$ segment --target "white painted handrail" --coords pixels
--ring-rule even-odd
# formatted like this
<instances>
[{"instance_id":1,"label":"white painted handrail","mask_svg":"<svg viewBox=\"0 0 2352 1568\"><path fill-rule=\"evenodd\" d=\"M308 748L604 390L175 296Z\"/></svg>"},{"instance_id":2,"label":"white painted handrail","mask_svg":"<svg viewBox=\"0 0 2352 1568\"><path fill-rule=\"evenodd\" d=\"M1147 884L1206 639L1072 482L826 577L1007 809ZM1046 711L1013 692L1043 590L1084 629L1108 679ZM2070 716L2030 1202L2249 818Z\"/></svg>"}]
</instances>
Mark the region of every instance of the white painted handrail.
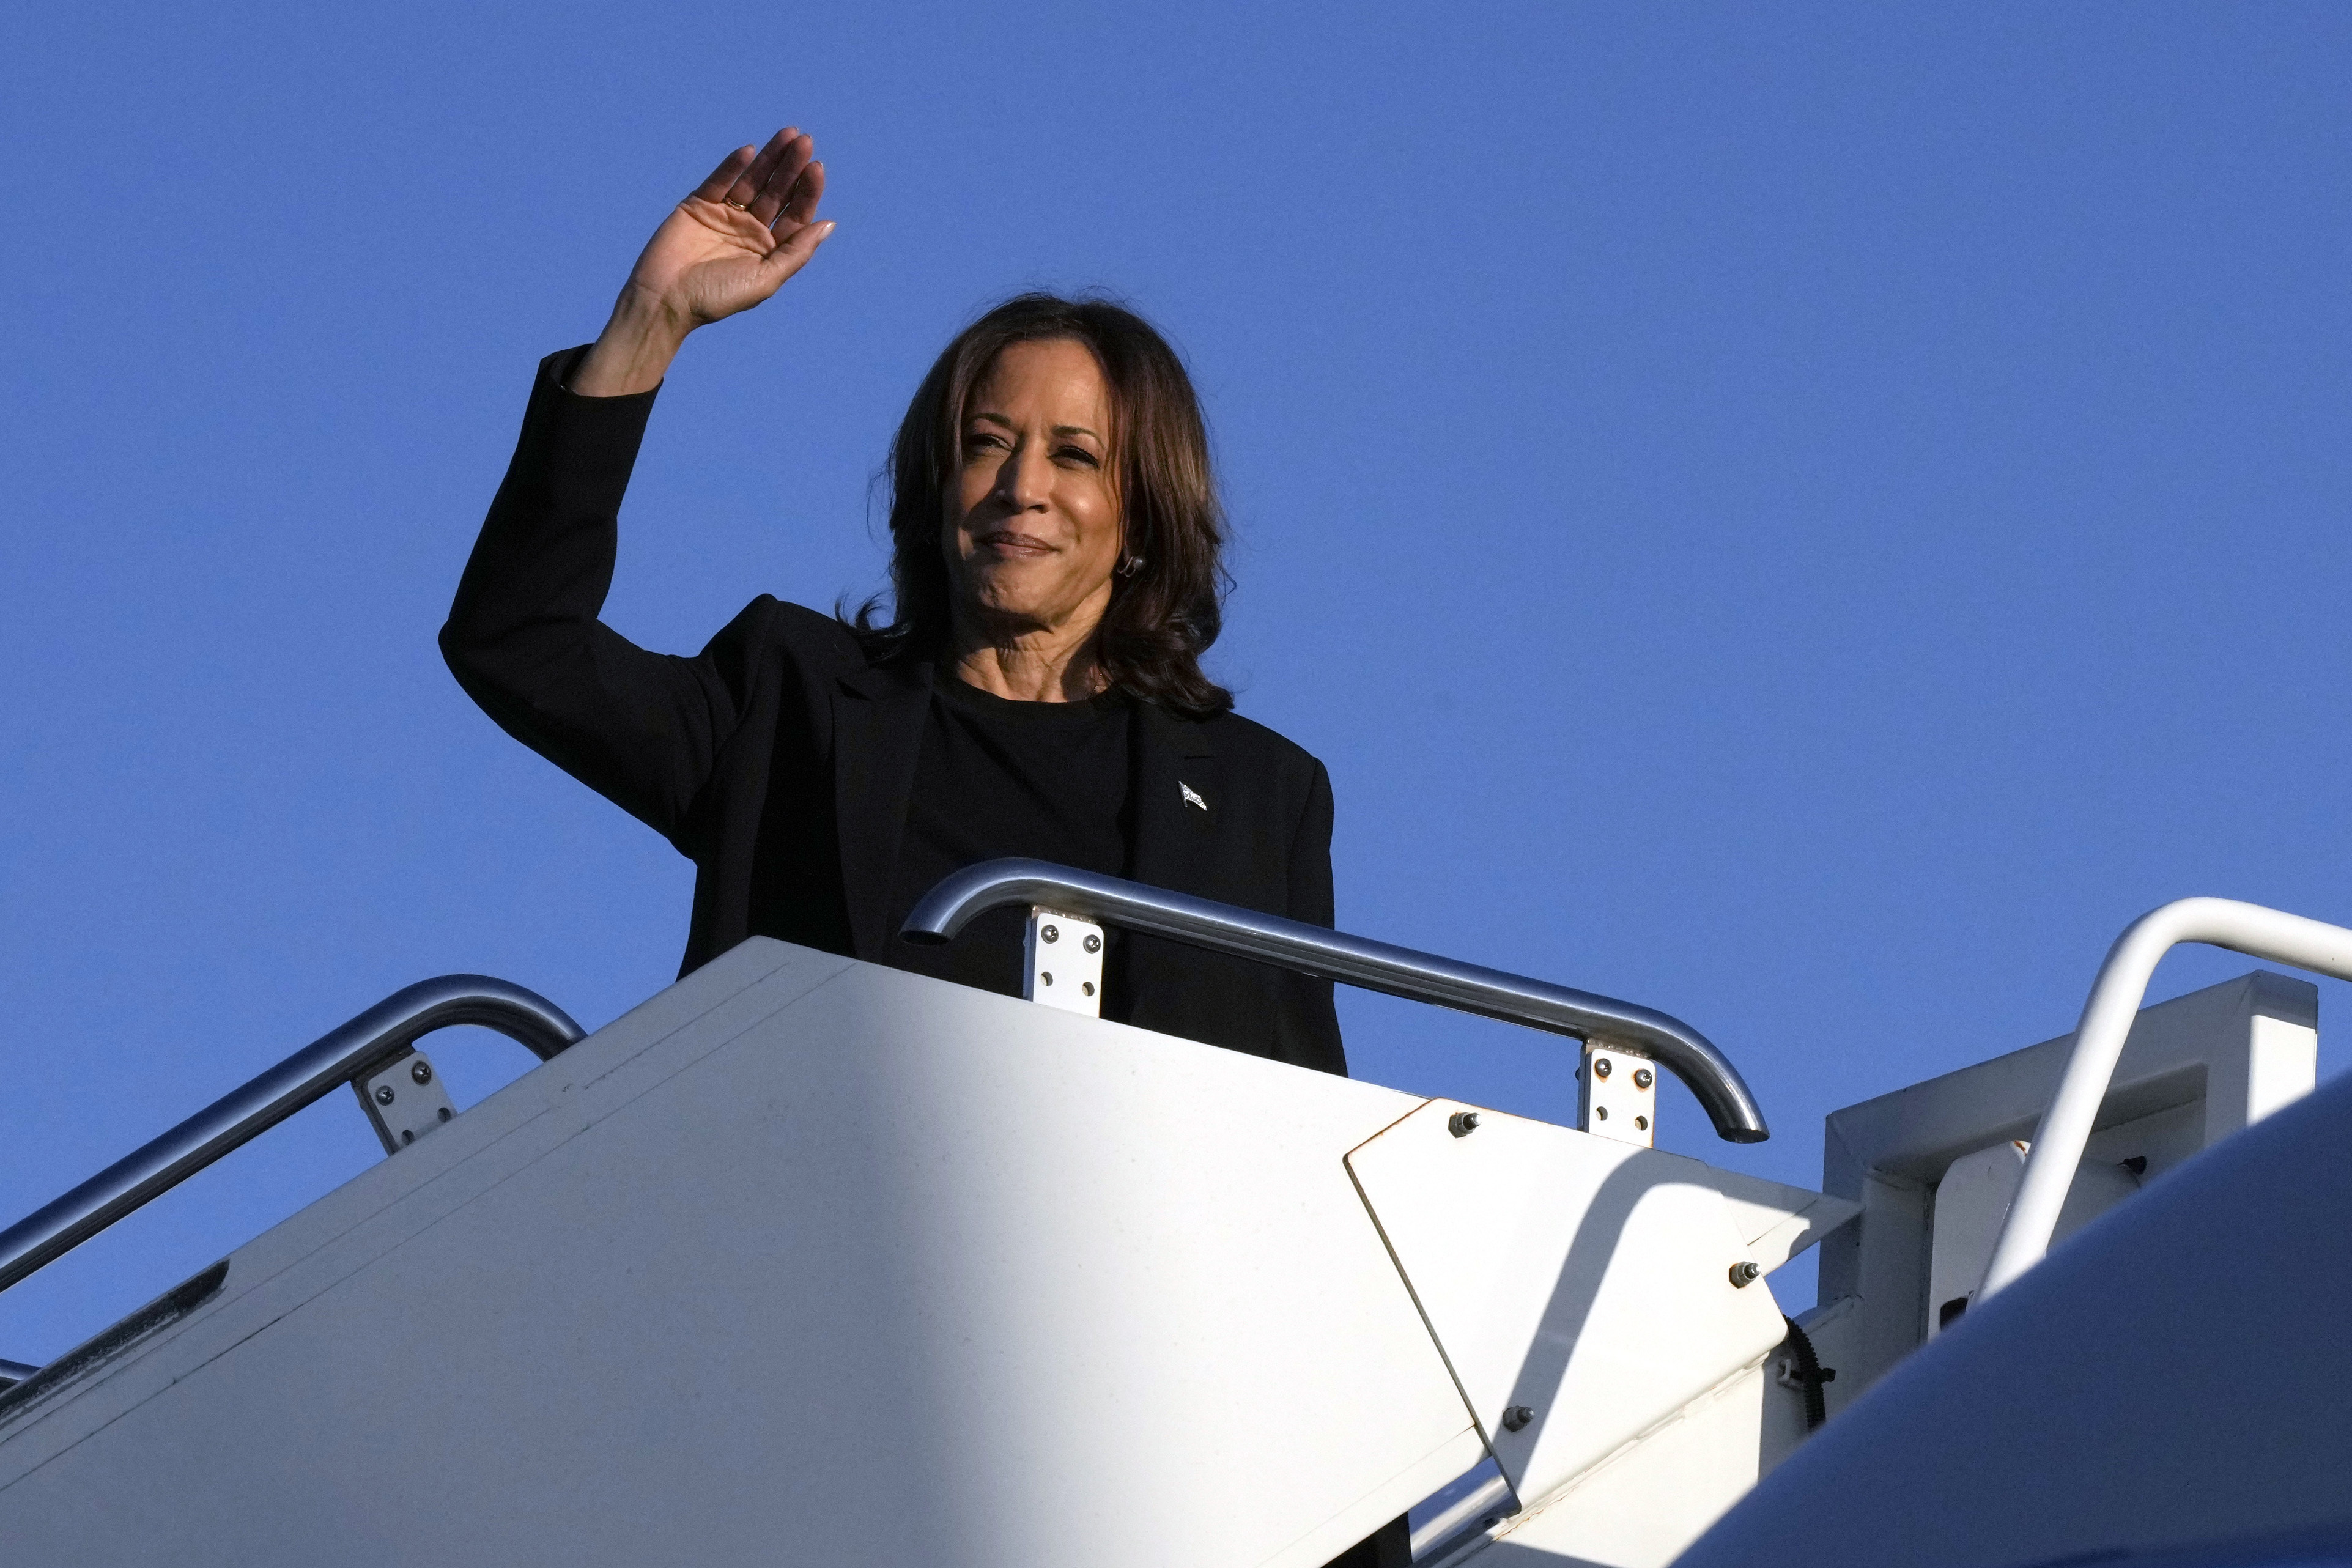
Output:
<instances>
[{"instance_id":1,"label":"white painted handrail","mask_svg":"<svg viewBox=\"0 0 2352 1568\"><path fill-rule=\"evenodd\" d=\"M2054 1098L2035 1132L2022 1177L1976 1296L1979 1304L2043 1258L2096 1118L2156 965L2171 947L2187 942L2204 943L2352 981L2352 930L2237 900L2200 897L2175 900L2139 918L2119 936L2102 964L2078 1025L2074 1043Z\"/></svg>"}]
</instances>

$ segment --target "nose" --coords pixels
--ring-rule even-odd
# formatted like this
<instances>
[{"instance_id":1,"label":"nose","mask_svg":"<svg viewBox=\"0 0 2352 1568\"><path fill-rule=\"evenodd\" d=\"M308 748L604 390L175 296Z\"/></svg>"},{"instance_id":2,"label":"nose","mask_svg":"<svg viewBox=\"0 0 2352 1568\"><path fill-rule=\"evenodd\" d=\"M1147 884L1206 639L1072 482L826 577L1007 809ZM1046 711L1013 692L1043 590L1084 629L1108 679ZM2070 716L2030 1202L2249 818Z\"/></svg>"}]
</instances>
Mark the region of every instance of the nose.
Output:
<instances>
[{"instance_id":1,"label":"nose","mask_svg":"<svg viewBox=\"0 0 2352 1568\"><path fill-rule=\"evenodd\" d=\"M1024 440L1006 457L998 473L994 492L1000 503L1013 512L1045 509L1051 490L1051 465L1039 443Z\"/></svg>"}]
</instances>

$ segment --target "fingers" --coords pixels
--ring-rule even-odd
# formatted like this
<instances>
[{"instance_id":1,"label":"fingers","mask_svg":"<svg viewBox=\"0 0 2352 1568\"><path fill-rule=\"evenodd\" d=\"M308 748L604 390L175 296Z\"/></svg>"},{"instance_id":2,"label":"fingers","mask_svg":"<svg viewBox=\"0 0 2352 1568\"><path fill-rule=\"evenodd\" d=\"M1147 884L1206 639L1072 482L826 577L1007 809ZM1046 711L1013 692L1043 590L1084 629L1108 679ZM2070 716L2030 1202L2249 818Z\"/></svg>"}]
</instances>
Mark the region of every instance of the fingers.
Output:
<instances>
[{"instance_id":1,"label":"fingers","mask_svg":"<svg viewBox=\"0 0 2352 1568\"><path fill-rule=\"evenodd\" d=\"M824 186L824 169L822 163L812 161L803 170L782 200L779 216L779 226L802 227L813 223Z\"/></svg>"},{"instance_id":2,"label":"fingers","mask_svg":"<svg viewBox=\"0 0 2352 1568\"><path fill-rule=\"evenodd\" d=\"M751 209L781 164L790 159L796 148L804 147L808 140L789 126L776 132L737 176L721 199L741 209ZM808 153L803 151L798 163L804 163Z\"/></svg>"},{"instance_id":3,"label":"fingers","mask_svg":"<svg viewBox=\"0 0 2352 1568\"><path fill-rule=\"evenodd\" d=\"M730 153L690 195L708 201L719 201L755 159L755 148L746 145Z\"/></svg>"},{"instance_id":4,"label":"fingers","mask_svg":"<svg viewBox=\"0 0 2352 1568\"><path fill-rule=\"evenodd\" d=\"M792 133L778 150L778 157L763 171L756 165L737 182L739 189L758 174L762 182L756 194L749 197L730 193L731 199L745 203L751 216L764 226L773 226L789 195L814 160L813 140L803 133Z\"/></svg>"},{"instance_id":5,"label":"fingers","mask_svg":"<svg viewBox=\"0 0 2352 1568\"><path fill-rule=\"evenodd\" d=\"M793 142L800 139L794 128L786 127L774 133L746 169L740 173L724 199L740 206L748 207Z\"/></svg>"},{"instance_id":6,"label":"fingers","mask_svg":"<svg viewBox=\"0 0 2352 1568\"><path fill-rule=\"evenodd\" d=\"M813 139L792 127L785 127L757 150L748 145L731 152L691 194L691 197L736 208L764 228L774 228L782 218L788 228L803 228L812 221L824 187L824 168L814 161Z\"/></svg>"}]
</instances>

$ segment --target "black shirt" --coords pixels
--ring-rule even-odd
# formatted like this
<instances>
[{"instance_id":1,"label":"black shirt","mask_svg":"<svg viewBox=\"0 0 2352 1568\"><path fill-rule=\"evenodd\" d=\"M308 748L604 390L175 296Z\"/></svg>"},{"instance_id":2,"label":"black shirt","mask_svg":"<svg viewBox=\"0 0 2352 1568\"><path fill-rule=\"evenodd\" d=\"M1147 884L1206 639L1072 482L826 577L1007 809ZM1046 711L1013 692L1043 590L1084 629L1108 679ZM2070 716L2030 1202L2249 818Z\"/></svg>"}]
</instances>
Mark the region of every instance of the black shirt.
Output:
<instances>
[{"instance_id":1,"label":"black shirt","mask_svg":"<svg viewBox=\"0 0 2352 1568\"><path fill-rule=\"evenodd\" d=\"M978 861L1023 855L1116 877L1129 874L1129 704L1120 693L1108 693L1082 702L1015 701L981 691L942 668L935 679L892 885L888 931L896 932L918 900L949 874ZM891 942L887 961L895 967L1014 996L1021 994L1024 910L1006 907L976 918L954 942L940 947Z\"/></svg>"}]
</instances>

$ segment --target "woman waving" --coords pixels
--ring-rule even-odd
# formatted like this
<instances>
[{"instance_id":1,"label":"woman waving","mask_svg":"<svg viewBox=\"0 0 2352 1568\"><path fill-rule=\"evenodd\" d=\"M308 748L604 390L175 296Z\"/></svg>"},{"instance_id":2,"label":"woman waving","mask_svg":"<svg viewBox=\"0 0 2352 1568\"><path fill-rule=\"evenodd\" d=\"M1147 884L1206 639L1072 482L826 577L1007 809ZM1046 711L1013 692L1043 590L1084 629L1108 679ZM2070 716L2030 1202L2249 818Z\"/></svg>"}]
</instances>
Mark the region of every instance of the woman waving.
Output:
<instances>
[{"instance_id":1,"label":"woman waving","mask_svg":"<svg viewBox=\"0 0 2352 1568\"><path fill-rule=\"evenodd\" d=\"M959 332L918 387L890 449L891 609L845 619L760 595L691 658L641 650L598 619L615 563L618 511L656 392L690 333L763 302L812 259L834 227L817 216L825 177L809 137L789 130L730 155L656 229L596 342L542 361L515 454L463 577L441 646L463 688L508 731L668 837L698 868L685 970L760 934L1016 995L1022 973L1020 914L999 910L940 949L895 938L914 901L949 873L984 858L1024 855L1325 925L1332 922L1330 786L1321 763L1279 735L1240 716L1198 663L1219 632L1223 528L1199 403L1180 358L1148 323L1118 305L1033 294L1005 301ZM1317 1069L1345 1071L1329 984L1143 935L1115 934L1106 969L1104 1016Z\"/></svg>"}]
</instances>

